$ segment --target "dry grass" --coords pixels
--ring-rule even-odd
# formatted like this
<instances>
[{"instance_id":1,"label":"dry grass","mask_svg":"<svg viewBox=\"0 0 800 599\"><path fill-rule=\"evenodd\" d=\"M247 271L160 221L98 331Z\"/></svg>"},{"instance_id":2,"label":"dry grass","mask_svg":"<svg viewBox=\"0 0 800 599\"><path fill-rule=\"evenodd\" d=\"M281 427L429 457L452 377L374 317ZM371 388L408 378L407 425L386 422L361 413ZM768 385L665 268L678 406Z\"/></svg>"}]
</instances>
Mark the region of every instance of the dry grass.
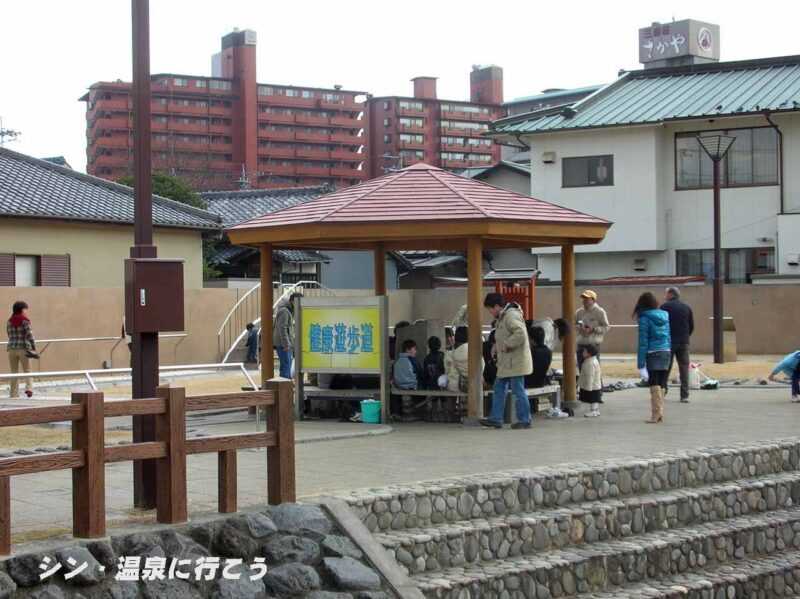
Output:
<instances>
[{"instance_id":1,"label":"dry grass","mask_svg":"<svg viewBox=\"0 0 800 599\"><path fill-rule=\"evenodd\" d=\"M67 429L54 429L37 426L17 426L19 427L0 428L0 450L23 448L48 447L55 447L59 445L69 445L71 441L71 431ZM113 443L124 440L131 440L131 431L114 430L105 432L106 443Z\"/></svg>"}]
</instances>

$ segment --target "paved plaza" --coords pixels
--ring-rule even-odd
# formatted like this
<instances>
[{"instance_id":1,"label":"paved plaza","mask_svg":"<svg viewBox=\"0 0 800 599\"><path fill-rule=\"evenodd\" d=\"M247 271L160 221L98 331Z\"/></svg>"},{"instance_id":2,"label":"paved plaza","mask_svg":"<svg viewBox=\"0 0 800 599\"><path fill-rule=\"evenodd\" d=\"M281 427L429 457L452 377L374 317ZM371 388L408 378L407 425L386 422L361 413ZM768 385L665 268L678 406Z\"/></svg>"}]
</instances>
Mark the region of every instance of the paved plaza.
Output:
<instances>
[{"instance_id":1,"label":"paved plaza","mask_svg":"<svg viewBox=\"0 0 800 599\"><path fill-rule=\"evenodd\" d=\"M763 388L724 388L718 391L695 391L689 404L678 404L676 390L668 396L664 424L648 425L643 422L650 412L647 389L634 389L607 394L601 417L549 420L538 414L532 431L475 429L453 424L412 423L387 426L318 421L302 422L297 425L297 472L298 496L308 497L351 490L496 471L616 457L641 456L660 451L731 443L785 438L797 435L800 405L790 403L788 387L778 386ZM31 538L45 532L67 531L71 525L71 472L61 471L12 478L12 530L16 539ZM217 457L211 454L188 457L189 517L217 509ZM129 462L106 466L107 511L110 524L134 520L152 521L155 514L132 511L132 468ZM266 459L264 450L239 451L239 504L242 509L264 503L266 495ZM211 419L191 424L197 433L216 434L253 431L256 424L242 414L228 415L225 425Z\"/></svg>"}]
</instances>

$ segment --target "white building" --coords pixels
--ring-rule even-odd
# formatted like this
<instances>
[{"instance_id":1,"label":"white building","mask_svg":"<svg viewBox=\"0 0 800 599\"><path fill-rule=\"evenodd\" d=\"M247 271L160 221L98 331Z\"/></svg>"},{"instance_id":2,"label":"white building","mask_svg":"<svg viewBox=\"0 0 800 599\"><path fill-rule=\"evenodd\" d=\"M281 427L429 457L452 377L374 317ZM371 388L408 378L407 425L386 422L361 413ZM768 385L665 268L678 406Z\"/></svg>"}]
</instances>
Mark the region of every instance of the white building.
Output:
<instances>
[{"instance_id":1,"label":"white building","mask_svg":"<svg viewBox=\"0 0 800 599\"><path fill-rule=\"evenodd\" d=\"M759 280L800 281L800 56L723 63L685 64L624 73L619 79L574 104L509 117L494 123L490 135L503 143L531 147L531 196L614 221L606 239L599 245L576 247L576 279L584 281L623 276L692 275L713 274L713 203L711 163L696 139L699 134L722 131L737 138L721 166L722 243L727 283L741 283ZM560 280L560 257L558 249L535 249L543 279Z\"/></svg>"}]
</instances>

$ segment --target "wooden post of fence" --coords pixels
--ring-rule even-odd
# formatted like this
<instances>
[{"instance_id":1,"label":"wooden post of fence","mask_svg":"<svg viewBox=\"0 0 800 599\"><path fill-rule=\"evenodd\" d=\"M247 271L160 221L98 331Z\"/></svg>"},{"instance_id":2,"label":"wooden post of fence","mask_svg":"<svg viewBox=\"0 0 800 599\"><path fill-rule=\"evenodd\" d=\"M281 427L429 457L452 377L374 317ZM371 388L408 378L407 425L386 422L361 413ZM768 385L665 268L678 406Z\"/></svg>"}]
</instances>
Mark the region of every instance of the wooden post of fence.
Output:
<instances>
[{"instance_id":1,"label":"wooden post of fence","mask_svg":"<svg viewBox=\"0 0 800 599\"><path fill-rule=\"evenodd\" d=\"M72 393L72 403L84 405L84 418L72 422L72 447L74 451L81 451L84 456L84 466L72 469L73 509L73 536L81 538L98 538L106 535L105 485L104 396L102 392Z\"/></svg>"},{"instance_id":2,"label":"wooden post of fence","mask_svg":"<svg viewBox=\"0 0 800 599\"><path fill-rule=\"evenodd\" d=\"M156 440L166 444L166 456L157 460L156 470L157 474L157 522L162 523L179 523L187 521L186 445L186 411L185 388L159 387L156 392L157 396L166 400L166 412L158 416L156 423Z\"/></svg>"},{"instance_id":3,"label":"wooden post of fence","mask_svg":"<svg viewBox=\"0 0 800 599\"><path fill-rule=\"evenodd\" d=\"M276 444L267 449L268 485L268 504L273 505L296 501L295 456L294 422L293 417L293 382L281 379L272 379L265 383L265 390L275 393L276 404L267 407L267 431L275 433L276 437Z\"/></svg>"},{"instance_id":4,"label":"wooden post of fence","mask_svg":"<svg viewBox=\"0 0 800 599\"><path fill-rule=\"evenodd\" d=\"M10 476L0 476L0 555L10 555L11 551L11 536L10 491Z\"/></svg>"},{"instance_id":5,"label":"wooden post of fence","mask_svg":"<svg viewBox=\"0 0 800 599\"><path fill-rule=\"evenodd\" d=\"M237 454L236 450L228 450L218 452L218 501L220 513L234 513L238 510L237 503Z\"/></svg>"}]
</instances>

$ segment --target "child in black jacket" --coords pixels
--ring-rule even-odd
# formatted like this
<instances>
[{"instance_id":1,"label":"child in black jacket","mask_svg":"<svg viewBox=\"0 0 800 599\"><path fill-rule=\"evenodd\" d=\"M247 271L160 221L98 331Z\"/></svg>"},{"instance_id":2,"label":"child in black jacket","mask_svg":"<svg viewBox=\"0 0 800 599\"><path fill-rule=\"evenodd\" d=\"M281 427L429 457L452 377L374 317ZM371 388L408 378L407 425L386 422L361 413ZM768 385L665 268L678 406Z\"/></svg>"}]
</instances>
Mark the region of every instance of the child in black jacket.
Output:
<instances>
[{"instance_id":1,"label":"child in black jacket","mask_svg":"<svg viewBox=\"0 0 800 599\"><path fill-rule=\"evenodd\" d=\"M423 373L425 381L425 388L429 390L439 390L439 377L445 373L444 360L444 354L441 350L441 340L438 336L433 336L428 339L428 345L429 351L423 363Z\"/></svg>"}]
</instances>

